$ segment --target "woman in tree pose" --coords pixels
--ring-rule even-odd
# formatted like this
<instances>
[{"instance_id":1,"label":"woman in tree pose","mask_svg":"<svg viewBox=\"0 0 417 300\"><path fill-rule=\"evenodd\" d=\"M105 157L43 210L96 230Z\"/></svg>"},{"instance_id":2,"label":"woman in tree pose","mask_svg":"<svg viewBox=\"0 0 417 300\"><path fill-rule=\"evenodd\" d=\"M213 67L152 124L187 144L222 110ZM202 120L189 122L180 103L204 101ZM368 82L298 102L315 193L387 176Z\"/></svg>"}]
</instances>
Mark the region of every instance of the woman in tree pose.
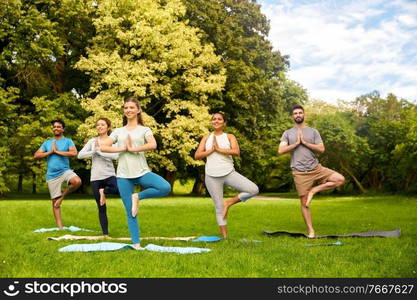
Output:
<instances>
[{"instance_id":1,"label":"woman in tree pose","mask_svg":"<svg viewBox=\"0 0 417 300\"><path fill-rule=\"evenodd\" d=\"M217 112L212 115L212 125L213 131L210 135L203 137L195 154L195 159L201 159L206 158L205 171L205 185L213 201L215 208L217 221L219 225L220 232L223 237L227 239L227 224L226 220L229 208L233 205L239 202L243 202L258 194L259 190L256 184L251 181L234 170L233 156L240 156L240 150L236 137L232 134L228 134L223 131L226 125L226 119L224 113ZM240 192L240 193L229 200L223 202L223 189L224 185L230 186Z\"/></svg>"},{"instance_id":2,"label":"woman in tree pose","mask_svg":"<svg viewBox=\"0 0 417 300\"><path fill-rule=\"evenodd\" d=\"M100 149L100 145L104 143L109 143L110 139L108 135L111 133L111 121L106 118L99 118L96 125L98 136L90 139L78 154L79 159L91 158L92 160L90 182L97 205L99 214L99 219L103 235L108 235L108 223L105 194L119 194L116 181L116 174L112 160L116 160L118 157L118 153L103 153Z\"/></svg>"},{"instance_id":3,"label":"woman in tree pose","mask_svg":"<svg viewBox=\"0 0 417 300\"><path fill-rule=\"evenodd\" d=\"M102 152L118 152L119 156L117 170L117 183L122 200L126 211L128 226L132 241L136 248L140 248L140 232L137 217L139 201L149 198L161 197L167 195L172 190L170 185L164 178L150 171L147 163L144 152L156 149L157 145L156 141L149 127L145 127L143 122L141 113L142 111L137 98L129 98L124 101L124 108L123 127L118 128L113 131L110 136L110 142L100 147ZM138 193L134 193L134 184L147 188ZM114 147L110 146L113 142L117 145Z\"/></svg>"}]
</instances>

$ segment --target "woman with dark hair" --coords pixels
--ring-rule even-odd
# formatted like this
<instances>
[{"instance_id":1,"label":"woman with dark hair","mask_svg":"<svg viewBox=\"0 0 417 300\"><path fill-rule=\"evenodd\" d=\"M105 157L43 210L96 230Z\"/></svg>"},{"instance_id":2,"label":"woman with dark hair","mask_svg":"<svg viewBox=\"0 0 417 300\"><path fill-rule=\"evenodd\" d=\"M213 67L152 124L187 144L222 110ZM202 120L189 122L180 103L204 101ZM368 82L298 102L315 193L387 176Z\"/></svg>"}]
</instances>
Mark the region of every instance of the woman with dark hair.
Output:
<instances>
[{"instance_id":1,"label":"woman with dark hair","mask_svg":"<svg viewBox=\"0 0 417 300\"><path fill-rule=\"evenodd\" d=\"M106 210L106 203L105 194L119 194L116 181L116 174L112 160L116 160L118 157L118 153L105 153L100 150L100 145L110 141L108 134L111 133L111 123L109 119L105 118L100 118L97 122L96 126L97 128L98 136L90 139L79 153L78 156L79 159L92 158L90 182L97 205L99 213L99 219L101 226L103 235L108 235L108 222Z\"/></svg>"},{"instance_id":2,"label":"woman with dark hair","mask_svg":"<svg viewBox=\"0 0 417 300\"><path fill-rule=\"evenodd\" d=\"M223 131L226 125L225 115L221 112L217 112L212 115L212 124L213 132L202 139L195 154L195 159L201 159L206 158L205 171L205 184L215 206L216 217L222 237L227 238L227 224L226 220L229 207L239 202L243 202L256 195L259 191L257 185L242 175L235 171L232 156L240 156L240 150L236 137L232 134L228 134ZM224 185L229 186L241 192L228 201L223 201L223 189Z\"/></svg>"},{"instance_id":3,"label":"woman with dark hair","mask_svg":"<svg viewBox=\"0 0 417 300\"><path fill-rule=\"evenodd\" d=\"M140 248L140 232L137 217L139 201L145 199L166 196L171 190L171 186L164 178L152 172L148 166L144 152L156 149L157 144L150 128L144 126L139 103L136 98L129 98L124 101L124 110L123 127L115 129L110 136L110 142L101 146L101 151L106 152L119 152L119 157L117 171L117 184L119 188L119 192L123 202L128 220L128 226L133 243L136 248ZM134 188L135 184L147 188L138 193L134 193ZM117 145L114 147L110 146L113 142Z\"/></svg>"}]
</instances>

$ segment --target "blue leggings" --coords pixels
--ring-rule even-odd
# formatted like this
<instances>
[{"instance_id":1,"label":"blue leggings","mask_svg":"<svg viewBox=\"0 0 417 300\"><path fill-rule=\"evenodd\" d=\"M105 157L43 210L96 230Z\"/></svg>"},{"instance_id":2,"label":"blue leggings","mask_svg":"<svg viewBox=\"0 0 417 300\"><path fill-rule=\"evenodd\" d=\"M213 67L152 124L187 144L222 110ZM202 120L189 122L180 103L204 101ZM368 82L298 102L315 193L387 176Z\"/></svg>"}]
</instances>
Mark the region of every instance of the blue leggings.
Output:
<instances>
[{"instance_id":1,"label":"blue leggings","mask_svg":"<svg viewBox=\"0 0 417 300\"><path fill-rule=\"evenodd\" d=\"M152 172L149 172L142 176L137 178L121 178L117 177L117 184L119 189L119 193L121 197L126 211L128 226L132 241L133 244L140 243L140 233L138 221L136 216L132 217L131 211L132 205L132 195L134 191L134 185L138 184L146 189L138 193L139 200L150 198L161 197L166 195L170 193L171 189L170 185L165 179L158 175Z\"/></svg>"}]
</instances>

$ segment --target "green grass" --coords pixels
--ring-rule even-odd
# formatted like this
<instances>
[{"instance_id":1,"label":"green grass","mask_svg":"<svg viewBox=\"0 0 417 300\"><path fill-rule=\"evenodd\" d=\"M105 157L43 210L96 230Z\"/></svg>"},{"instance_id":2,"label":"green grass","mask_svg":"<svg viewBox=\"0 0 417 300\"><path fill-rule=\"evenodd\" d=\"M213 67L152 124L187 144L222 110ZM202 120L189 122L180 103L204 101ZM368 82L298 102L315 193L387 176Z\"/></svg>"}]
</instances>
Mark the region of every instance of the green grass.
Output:
<instances>
[{"instance_id":1,"label":"green grass","mask_svg":"<svg viewBox=\"0 0 417 300\"><path fill-rule=\"evenodd\" d=\"M201 243L174 241L156 241L142 240L142 246L151 243L167 246L179 246L206 247L213 250L208 253L185 255L130 250L113 252L61 253L58 249L72 243L86 243L95 241L48 241L47 236L59 236L70 232L33 233L33 229L54 227L50 201L45 194L34 199L15 196L0 202L0 277L40 277L44 278L69 277L150 277L154 278L195 277L281 278L286 277L416 277L417 267L417 198L403 196L333 197L327 195L314 199L312 206L313 218L317 234L328 234L401 228L402 238L342 238L343 246L305 247L306 243L331 243L334 239L309 240L302 238L280 237L269 237L262 234L263 229L304 232L305 228L300 213L298 200L264 200L254 199L231 208L229 218L229 239L214 243ZM182 236L219 235L210 198L172 197L160 199L152 199L141 202L139 215L142 236ZM70 196L62 205L65 226L71 225L100 231L95 202L86 195L82 200ZM119 198L108 200L109 234L114 237L129 237L123 206ZM243 238L251 240L260 240L260 243L242 242ZM77 233L87 235L92 233Z\"/></svg>"}]
</instances>

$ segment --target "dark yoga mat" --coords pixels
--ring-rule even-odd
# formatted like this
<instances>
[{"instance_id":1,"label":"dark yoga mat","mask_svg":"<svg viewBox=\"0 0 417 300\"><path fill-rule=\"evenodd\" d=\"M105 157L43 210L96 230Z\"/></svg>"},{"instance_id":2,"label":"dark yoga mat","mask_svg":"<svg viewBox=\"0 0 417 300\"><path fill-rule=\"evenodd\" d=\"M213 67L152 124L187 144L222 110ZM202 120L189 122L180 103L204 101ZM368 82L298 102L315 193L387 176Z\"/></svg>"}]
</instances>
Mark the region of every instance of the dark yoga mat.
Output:
<instances>
[{"instance_id":1,"label":"dark yoga mat","mask_svg":"<svg viewBox=\"0 0 417 300\"><path fill-rule=\"evenodd\" d=\"M352 233L337 235L338 234L326 235L319 235L314 238L329 238L352 237L400 237L401 233L401 229L394 229L396 230L388 231L372 231ZM303 237L308 238L306 234L293 232L281 231L272 231L265 229L263 231L266 235L275 236L285 235L295 237Z\"/></svg>"}]
</instances>

